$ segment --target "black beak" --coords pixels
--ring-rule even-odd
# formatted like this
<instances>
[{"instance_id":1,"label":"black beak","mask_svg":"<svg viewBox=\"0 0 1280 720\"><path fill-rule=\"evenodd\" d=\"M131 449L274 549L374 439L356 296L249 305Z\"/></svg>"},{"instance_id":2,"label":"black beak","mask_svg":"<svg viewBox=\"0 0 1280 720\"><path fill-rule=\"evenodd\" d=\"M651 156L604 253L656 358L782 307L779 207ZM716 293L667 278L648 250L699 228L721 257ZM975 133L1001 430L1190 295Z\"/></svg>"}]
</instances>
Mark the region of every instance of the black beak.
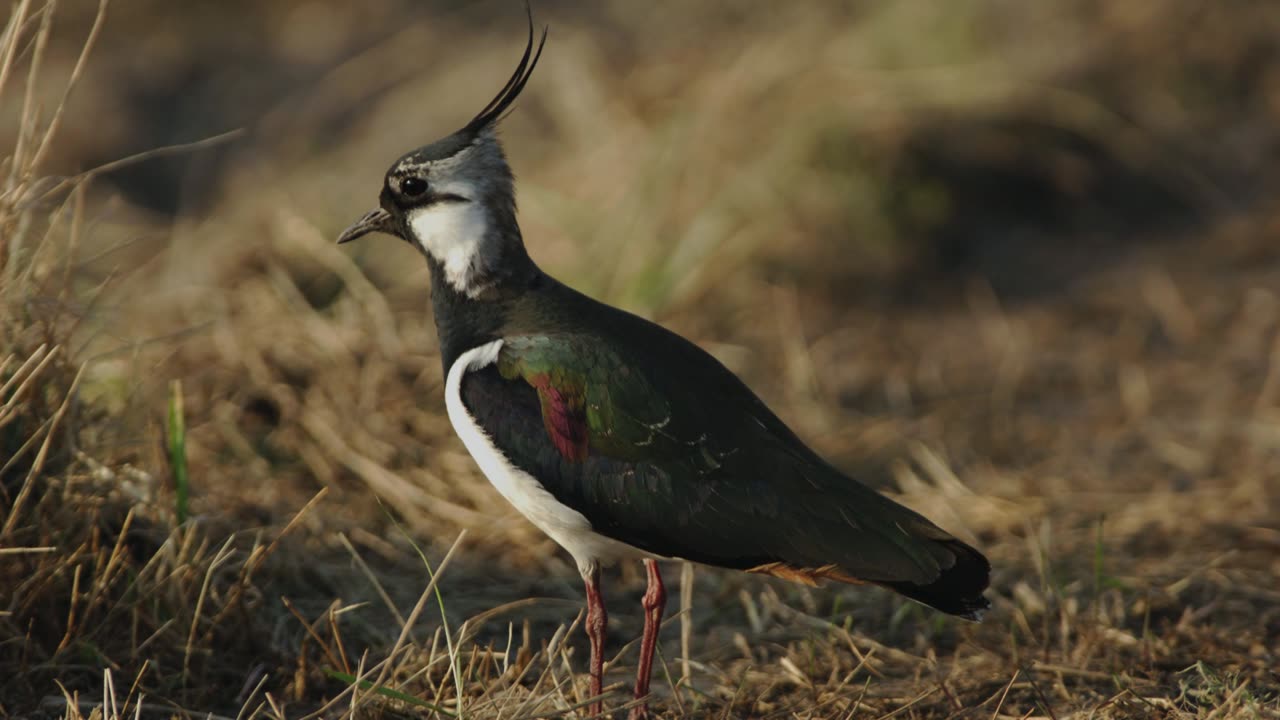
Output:
<instances>
[{"instance_id":1,"label":"black beak","mask_svg":"<svg viewBox=\"0 0 1280 720\"><path fill-rule=\"evenodd\" d=\"M373 232L382 232L399 237L394 228L392 216L382 208L378 208L369 212L343 231L337 238L337 243L342 244L356 239Z\"/></svg>"}]
</instances>

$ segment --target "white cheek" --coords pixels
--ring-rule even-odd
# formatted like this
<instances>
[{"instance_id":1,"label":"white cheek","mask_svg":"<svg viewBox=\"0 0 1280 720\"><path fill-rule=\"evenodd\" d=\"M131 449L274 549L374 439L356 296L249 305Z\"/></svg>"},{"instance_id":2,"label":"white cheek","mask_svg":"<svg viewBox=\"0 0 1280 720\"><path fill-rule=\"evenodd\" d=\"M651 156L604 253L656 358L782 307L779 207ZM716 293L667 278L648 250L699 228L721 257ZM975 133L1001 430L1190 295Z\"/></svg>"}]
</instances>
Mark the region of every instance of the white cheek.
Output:
<instances>
[{"instance_id":1,"label":"white cheek","mask_svg":"<svg viewBox=\"0 0 1280 720\"><path fill-rule=\"evenodd\" d=\"M474 202L443 202L413 210L409 214L409 225L416 240L427 253L442 265L448 282L457 290L467 293L471 288L471 280L488 231L488 223L480 206Z\"/></svg>"}]
</instances>

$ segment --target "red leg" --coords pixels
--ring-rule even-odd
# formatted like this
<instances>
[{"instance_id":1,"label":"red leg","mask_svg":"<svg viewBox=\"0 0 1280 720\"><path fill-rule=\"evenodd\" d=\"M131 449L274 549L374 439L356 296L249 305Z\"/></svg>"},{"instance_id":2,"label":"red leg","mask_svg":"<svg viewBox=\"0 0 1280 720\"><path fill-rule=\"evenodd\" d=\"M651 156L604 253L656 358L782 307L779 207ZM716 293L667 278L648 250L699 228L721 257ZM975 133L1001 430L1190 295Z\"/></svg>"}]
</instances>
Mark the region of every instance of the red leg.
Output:
<instances>
[{"instance_id":1,"label":"red leg","mask_svg":"<svg viewBox=\"0 0 1280 720\"><path fill-rule=\"evenodd\" d=\"M648 696L653 663L660 626L666 603L666 593L657 562L647 558L644 562L648 577L648 586L641 603L645 611L645 619L634 696L637 700ZM630 715L632 720L636 720L648 717L647 702L634 707Z\"/></svg>"},{"instance_id":2,"label":"red leg","mask_svg":"<svg viewBox=\"0 0 1280 720\"><path fill-rule=\"evenodd\" d=\"M603 649L607 623L607 614L599 586L599 566L590 569L588 573L583 574L586 589L587 603L587 613L585 623L585 629L590 641L590 695L596 697L602 694L603 682ZM592 715L602 714L602 702L598 700L590 704L589 711Z\"/></svg>"}]
</instances>

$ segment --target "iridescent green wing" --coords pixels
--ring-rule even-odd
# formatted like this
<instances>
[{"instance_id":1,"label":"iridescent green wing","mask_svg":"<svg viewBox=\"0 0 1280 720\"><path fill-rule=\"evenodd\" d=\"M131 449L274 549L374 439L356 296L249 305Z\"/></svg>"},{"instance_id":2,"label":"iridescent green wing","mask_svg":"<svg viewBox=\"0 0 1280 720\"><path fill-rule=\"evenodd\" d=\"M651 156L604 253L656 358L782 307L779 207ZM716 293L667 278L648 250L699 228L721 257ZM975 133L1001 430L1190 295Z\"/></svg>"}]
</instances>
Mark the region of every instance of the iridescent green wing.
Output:
<instances>
[{"instance_id":1,"label":"iridescent green wing","mask_svg":"<svg viewBox=\"0 0 1280 720\"><path fill-rule=\"evenodd\" d=\"M522 380L537 392L544 428L557 449L566 460L583 461L591 453L621 460L655 460L691 454L691 446L687 440L674 437L670 432L673 413L670 400L647 380L640 369L591 338L577 335L530 335L507 338L498 358L498 370L505 380Z\"/></svg>"}]
</instances>

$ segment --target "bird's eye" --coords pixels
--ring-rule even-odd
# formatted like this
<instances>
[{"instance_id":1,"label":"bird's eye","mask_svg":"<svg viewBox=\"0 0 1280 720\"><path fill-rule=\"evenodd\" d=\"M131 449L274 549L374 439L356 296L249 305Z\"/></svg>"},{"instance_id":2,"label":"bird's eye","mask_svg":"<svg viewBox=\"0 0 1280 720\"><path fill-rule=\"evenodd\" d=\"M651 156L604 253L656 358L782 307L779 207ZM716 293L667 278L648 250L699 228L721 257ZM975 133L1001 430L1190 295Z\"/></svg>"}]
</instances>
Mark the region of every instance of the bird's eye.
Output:
<instances>
[{"instance_id":1,"label":"bird's eye","mask_svg":"<svg viewBox=\"0 0 1280 720\"><path fill-rule=\"evenodd\" d=\"M416 197L425 193L428 189L428 185L427 181L419 177L411 176L402 179L400 183L400 190L402 194L408 197Z\"/></svg>"}]
</instances>

